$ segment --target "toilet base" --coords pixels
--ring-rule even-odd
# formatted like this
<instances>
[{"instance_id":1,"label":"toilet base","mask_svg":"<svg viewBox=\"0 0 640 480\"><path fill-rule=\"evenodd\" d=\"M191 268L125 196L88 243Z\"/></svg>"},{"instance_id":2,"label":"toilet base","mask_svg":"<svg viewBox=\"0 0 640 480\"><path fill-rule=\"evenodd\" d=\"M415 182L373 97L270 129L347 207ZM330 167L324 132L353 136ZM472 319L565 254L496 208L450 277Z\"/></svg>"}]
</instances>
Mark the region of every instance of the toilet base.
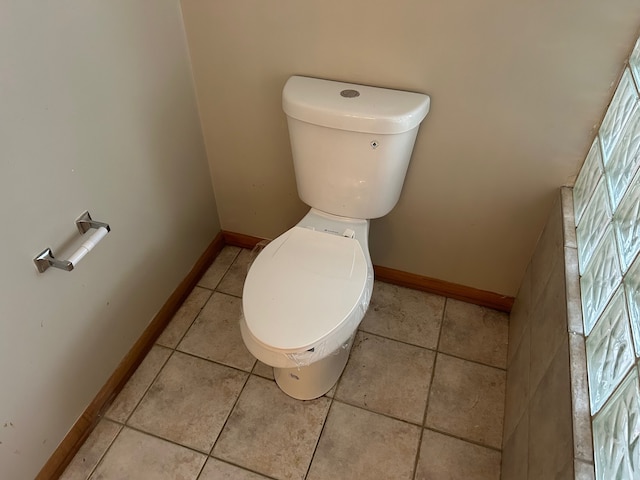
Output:
<instances>
[{"instance_id":1,"label":"toilet base","mask_svg":"<svg viewBox=\"0 0 640 480\"><path fill-rule=\"evenodd\" d=\"M355 334L355 332L349 339L348 343L338 349L331 354L324 358L307 366L296 368L273 368L275 380L277 384L283 392L292 397L299 400L309 400L317 398L325 394L335 385L342 373L346 365L349 355Z\"/></svg>"}]
</instances>

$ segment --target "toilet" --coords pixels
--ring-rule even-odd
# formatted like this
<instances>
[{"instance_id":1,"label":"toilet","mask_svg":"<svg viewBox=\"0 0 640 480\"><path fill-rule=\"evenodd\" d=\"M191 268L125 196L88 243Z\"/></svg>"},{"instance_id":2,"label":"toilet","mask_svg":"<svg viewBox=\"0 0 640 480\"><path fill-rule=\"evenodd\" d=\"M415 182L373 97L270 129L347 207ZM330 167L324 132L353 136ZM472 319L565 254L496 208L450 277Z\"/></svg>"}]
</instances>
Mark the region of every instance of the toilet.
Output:
<instances>
[{"instance_id":1,"label":"toilet","mask_svg":"<svg viewBox=\"0 0 640 480\"><path fill-rule=\"evenodd\" d=\"M244 284L240 325L243 340L249 351L258 359L273 368L276 382L282 391L295 399L308 400L322 396L334 386L345 367L357 328L366 312L371 298L374 276L368 245L369 220L384 216L393 209L399 199L419 126L429 111L430 98L423 94L338 82L293 75L284 85L282 101L288 124L297 188L301 200L311 207L309 212L294 226L266 245L251 264Z\"/></svg>"}]
</instances>

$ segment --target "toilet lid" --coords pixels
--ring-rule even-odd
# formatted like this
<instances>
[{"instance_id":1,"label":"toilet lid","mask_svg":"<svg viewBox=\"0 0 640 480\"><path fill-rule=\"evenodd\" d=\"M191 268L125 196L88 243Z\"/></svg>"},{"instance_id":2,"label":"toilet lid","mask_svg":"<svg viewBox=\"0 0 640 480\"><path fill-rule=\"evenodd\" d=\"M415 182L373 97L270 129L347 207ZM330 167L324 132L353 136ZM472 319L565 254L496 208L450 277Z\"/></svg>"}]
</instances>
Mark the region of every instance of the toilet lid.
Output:
<instances>
[{"instance_id":1,"label":"toilet lid","mask_svg":"<svg viewBox=\"0 0 640 480\"><path fill-rule=\"evenodd\" d=\"M358 240L296 226L268 244L253 263L245 281L243 296L243 306L246 324L253 335L267 347L293 352L298 352L312 347L338 327L359 304L367 279L367 260Z\"/></svg>"}]
</instances>

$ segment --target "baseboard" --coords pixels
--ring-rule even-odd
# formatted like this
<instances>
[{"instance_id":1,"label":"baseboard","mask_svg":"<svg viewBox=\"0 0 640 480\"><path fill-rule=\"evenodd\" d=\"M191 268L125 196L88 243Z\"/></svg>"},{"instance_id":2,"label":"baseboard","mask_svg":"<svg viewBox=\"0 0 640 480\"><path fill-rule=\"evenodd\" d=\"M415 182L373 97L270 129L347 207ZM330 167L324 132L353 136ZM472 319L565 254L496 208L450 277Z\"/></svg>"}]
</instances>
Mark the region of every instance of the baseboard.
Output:
<instances>
[{"instance_id":1,"label":"baseboard","mask_svg":"<svg viewBox=\"0 0 640 480\"><path fill-rule=\"evenodd\" d=\"M252 249L258 243L266 239L257 237L256 237L239 233L222 230L222 234L224 239L225 244L228 245L235 246L243 248Z\"/></svg>"},{"instance_id":2,"label":"baseboard","mask_svg":"<svg viewBox=\"0 0 640 480\"><path fill-rule=\"evenodd\" d=\"M145 357L157 339L203 274L224 246L225 242L224 236L221 231L215 238L196 262L192 269L173 292L107 381L100 391L73 426L36 477L36 480L46 480L59 478L107 409Z\"/></svg>"},{"instance_id":3,"label":"baseboard","mask_svg":"<svg viewBox=\"0 0 640 480\"><path fill-rule=\"evenodd\" d=\"M375 276L378 280L418 290L436 294L509 313L513 305L514 298L487 291L415 274L381 266L374 265ZM222 231L225 244L246 248L253 248L263 238L232 232Z\"/></svg>"},{"instance_id":4,"label":"baseboard","mask_svg":"<svg viewBox=\"0 0 640 480\"><path fill-rule=\"evenodd\" d=\"M511 310L514 302L514 298L483 290L478 289L428 277L380 266L374 265L376 279L386 282L455 299L509 313Z\"/></svg>"}]
</instances>

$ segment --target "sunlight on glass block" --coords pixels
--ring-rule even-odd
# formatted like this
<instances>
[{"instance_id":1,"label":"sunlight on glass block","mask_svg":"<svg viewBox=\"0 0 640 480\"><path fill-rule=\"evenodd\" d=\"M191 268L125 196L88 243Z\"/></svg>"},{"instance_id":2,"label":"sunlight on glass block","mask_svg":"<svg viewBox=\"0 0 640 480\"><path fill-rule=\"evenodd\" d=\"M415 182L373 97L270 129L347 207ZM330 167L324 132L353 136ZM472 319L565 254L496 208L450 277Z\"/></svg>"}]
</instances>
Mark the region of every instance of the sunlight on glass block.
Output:
<instances>
[{"instance_id":1,"label":"sunlight on glass block","mask_svg":"<svg viewBox=\"0 0 640 480\"><path fill-rule=\"evenodd\" d=\"M636 176L614 215L614 219L613 223L618 243L622 272L626 272L636 255L640 249L640 178Z\"/></svg>"},{"instance_id":2,"label":"sunlight on glass block","mask_svg":"<svg viewBox=\"0 0 640 480\"><path fill-rule=\"evenodd\" d=\"M599 131L602 144L603 164L607 165L611 153L620 136L627 121L636 107L638 102L638 93L636 89L629 69L627 68L624 72L601 126Z\"/></svg>"},{"instance_id":3,"label":"sunlight on glass block","mask_svg":"<svg viewBox=\"0 0 640 480\"><path fill-rule=\"evenodd\" d=\"M624 278L624 287L628 305L628 309L636 355L640 357L640 256L633 263Z\"/></svg>"},{"instance_id":4,"label":"sunlight on glass block","mask_svg":"<svg viewBox=\"0 0 640 480\"><path fill-rule=\"evenodd\" d=\"M621 281L622 274L620 269L613 229L609 225L603 238L597 248L585 272L580 279L581 295L585 333L589 334L597 319L604 309L615 289Z\"/></svg>"},{"instance_id":5,"label":"sunlight on glass block","mask_svg":"<svg viewBox=\"0 0 640 480\"><path fill-rule=\"evenodd\" d=\"M576 225L578 225L591 196L597 185L603 173L602 159L600 149L599 139L597 136L591 147L577 178L573 191L575 218Z\"/></svg>"},{"instance_id":6,"label":"sunlight on glass block","mask_svg":"<svg viewBox=\"0 0 640 480\"><path fill-rule=\"evenodd\" d=\"M640 108L634 109L634 111L612 153L611 158L606 167L605 177L609 188L612 208L615 210L628 187L640 164Z\"/></svg>"},{"instance_id":7,"label":"sunlight on glass block","mask_svg":"<svg viewBox=\"0 0 640 480\"><path fill-rule=\"evenodd\" d=\"M634 480L640 478L640 418L640 392L637 369L633 368L623 382L593 421L594 451L596 475L596 480Z\"/></svg>"},{"instance_id":8,"label":"sunlight on glass block","mask_svg":"<svg viewBox=\"0 0 640 480\"><path fill-rule=\"evenodd\" d=\"M582 217L581 222L576 230L580 273L583 273L587 268L595 249L603 235L606 227L610 223L612 216L609 206L609 199L605 182L601 181L596 188Z\"/></svg>"},{"instance_id":9,"label":"sunlight on glass block","mask_svg":"<svg viewBox=\"0 0 640 480\"><path fill-rule=\"evenodd\" d=\"M637 84L640 85L640 37L637 41L633 51L629 60L631 69L635 78Z\"/></svg>"},{"instance_id":10,"label":"sunlight on glass block","mask_svg":"<svg viewBox=\"0 0 640 480\"><path fill-rule=\"evenodd\" d=\"M623 288L620 286L602 315L598 320L586 341L586 349L591 410L592 414L599 410L632 366L635 360L634 350Z\"/></svg>"}]
</instances>

